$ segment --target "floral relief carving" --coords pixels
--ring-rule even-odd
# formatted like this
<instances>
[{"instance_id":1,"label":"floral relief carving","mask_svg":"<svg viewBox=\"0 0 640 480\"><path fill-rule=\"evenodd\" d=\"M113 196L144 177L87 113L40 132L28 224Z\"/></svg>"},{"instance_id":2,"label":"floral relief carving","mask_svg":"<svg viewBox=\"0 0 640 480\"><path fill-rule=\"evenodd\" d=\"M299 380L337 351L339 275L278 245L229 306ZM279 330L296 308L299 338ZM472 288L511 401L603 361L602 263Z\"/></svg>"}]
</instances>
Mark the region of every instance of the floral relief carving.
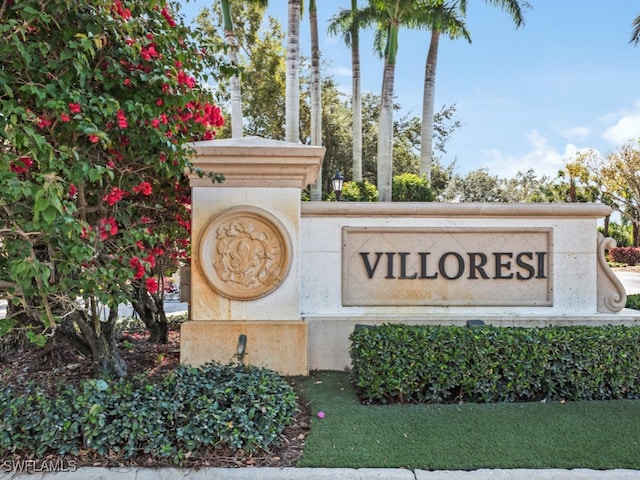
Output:
<instances>
[{"instance_id":1,"label":"floral relief carving","mask_svg":"<svg viewBox=\"0 0 640 480\"><path fill-rule=\"evenodd\" d=\"M241 207L228 210L216 217L205 231L201 251L201 262L206 277L216 291L227 298L242 300L256 299L268 294L279 286L286 276L290 265L290 256L289 239L286 232L279 222L266 211L250 207Z\"/></svg>"}]
</instances>

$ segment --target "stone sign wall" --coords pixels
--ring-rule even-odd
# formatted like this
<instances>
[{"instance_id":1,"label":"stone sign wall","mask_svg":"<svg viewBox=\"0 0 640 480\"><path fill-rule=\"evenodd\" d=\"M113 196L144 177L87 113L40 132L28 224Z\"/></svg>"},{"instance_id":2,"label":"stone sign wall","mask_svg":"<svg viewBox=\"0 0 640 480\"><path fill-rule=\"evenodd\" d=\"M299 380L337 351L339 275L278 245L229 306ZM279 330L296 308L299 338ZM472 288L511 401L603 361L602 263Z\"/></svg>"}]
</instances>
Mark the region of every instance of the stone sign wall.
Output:
<instances>
[{"instance_id":1,"label":"stone sign wall","mask_svg":"<svg viewBox=\"0 0 640 480\"><path fill-rule=\"evenodd\" d=\"M436 228L342 227L342 305L347 306L406 306L451 305L476 306L499 305L522 306L551 306L553 302L551 259L552 255L552 229L510 228L497 229L487 228Z\"/></svg>"},{"instance_id":2,"label":"stone sign wall","mask_svg":"<svg viewBox=\"0 0 640 480\"><path fill-rule=\"evenodd\" d=\"M239 361L270 368L287 375L307 374L310 369L349 369L349 335L357 325L390 323L464 325L468 320L480 319L495 325L539 326L557 324L635 323L638 319L622 310L626 301L624 290L604 259L605 248L610 248L612 240L598 237L597 221L611 212L608 206L592 204L479 204L300 202L301 190L314 181L324 154L324 148L253 138L245 138L195 143L194 171L188 171L192 189L192 258L189 293L190 319L181 328L181 362L197 365L213 360L223 363ZM223 174L226 182L213 185L206 172Z\"/></svg>"}]
</instances>

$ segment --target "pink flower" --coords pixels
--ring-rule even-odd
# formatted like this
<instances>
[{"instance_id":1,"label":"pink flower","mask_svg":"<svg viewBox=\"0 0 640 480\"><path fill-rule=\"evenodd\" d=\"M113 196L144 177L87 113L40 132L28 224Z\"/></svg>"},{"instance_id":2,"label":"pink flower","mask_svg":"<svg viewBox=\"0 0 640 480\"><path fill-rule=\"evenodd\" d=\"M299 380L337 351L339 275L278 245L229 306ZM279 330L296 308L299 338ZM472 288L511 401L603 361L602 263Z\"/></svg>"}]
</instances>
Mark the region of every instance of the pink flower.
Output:
<instances>
[{"instance_id":1,"label":"pink flower","mask_svg":"<svg viewBox=\"0 0 640 480\"><path fill-rule=\"evenodd\" d=\"M61 114L60 115L60 120L65 123L70 121L71 119L71 118L68 114L64 113L63 113Z\"/></svg>"},{"instance_id":2,"label":"pink flower","mask_svg":"<svg viewBox=\"0 0 640 480\"><path fill-rule=\"evenodd\" d=\"M90 134L89 136L88 134L88 138L91 143L95 143L99 142L99 138L98 136L94 134Z\"/></svg>"},{"instance_id":3,"label":"pink flower","mask_svg":"<svg viewBox=\"0 0 640 480\"><path fill-rule=\"evenodd\" d=\"M81 107L79 103L69 103L68 105L71 114L79 114L81 111Z\"/></svg>"}]
</instances>

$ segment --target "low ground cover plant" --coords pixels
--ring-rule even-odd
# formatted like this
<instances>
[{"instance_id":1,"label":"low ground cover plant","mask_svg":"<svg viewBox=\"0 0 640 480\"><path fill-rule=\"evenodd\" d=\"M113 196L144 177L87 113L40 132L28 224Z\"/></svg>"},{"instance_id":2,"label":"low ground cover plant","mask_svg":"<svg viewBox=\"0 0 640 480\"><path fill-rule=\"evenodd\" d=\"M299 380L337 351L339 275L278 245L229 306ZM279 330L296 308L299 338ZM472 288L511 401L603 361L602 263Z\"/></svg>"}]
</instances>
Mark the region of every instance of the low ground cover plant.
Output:
<instances>
[{"instance_id":1,"label":"low ground cover plant","mask_svg":"<svg viewBox=\"0 0 640 480\"><path fill-rule=\"evenodd\" d=\"M531 328L485 326L481 327L383 325L354 331L351 335L352 382L361 400L368 403L432 403L458 401L489 402L511 402L515 401L631 399L640 398L640 327L608 326L589 327L583 326Z\"/></svg>"},{"instance_id":2,"label":"low ground cover plant","mask_svg":"<svg viewBox=\"0 0 640 480\"><path fill-rule=\"evenodd\" d=\"M206 449L228 449L232 451L259 452L277 444L284 428L292 422L297 410L297 398L293 388L273 371L252 367L211 363L198 368L181 365L168 375L159 379L151 379L143 375L125 381L85 380L77 386L60 386L57 395L47 395L34 384L27 384L22 391L6 388L0 390L0 457L7 458L13 455L32 455L40 459L50 453L76 455L81 451L92 450L101 455L116 454L128 458L145 453L176 465Z\"/></svg>"}]
</instances>

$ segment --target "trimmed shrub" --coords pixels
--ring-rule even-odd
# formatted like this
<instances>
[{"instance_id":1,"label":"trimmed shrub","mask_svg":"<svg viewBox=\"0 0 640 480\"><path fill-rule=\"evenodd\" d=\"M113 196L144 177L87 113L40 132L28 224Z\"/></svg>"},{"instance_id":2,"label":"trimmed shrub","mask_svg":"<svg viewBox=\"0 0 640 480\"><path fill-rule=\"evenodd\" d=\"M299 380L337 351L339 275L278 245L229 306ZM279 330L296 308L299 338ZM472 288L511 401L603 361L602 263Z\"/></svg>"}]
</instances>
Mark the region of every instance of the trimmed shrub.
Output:
<instances>
[{"instance_id":1,"label":"trimmed shrub","mask_svg":"<svg viewBox=\"0 0 640 480\"><path fill-rule=\"evenodd\" d=\"M625 264L630 266L634 266L640 262L640 248L636 247L616 247L609 250L609 257L610 261L616 263L621 264Z\"/></svg>"},{"instance_id":2,"label":"trimmed shrub","mask_svg":"<svg viewBox=\"0 0 640 480\"><path fill-rule=\"evenodd\" d=\"M7 388L0 391L0 457L29 451L41 458L51 451L60 454L77 454L82 449L90 449L104 456L114 451L127 458L144 453L178 464L202 448L226 448L251 452L265 450L276 443L285 427L291 423L297 410L296 394L292 387L271 370L211 363L198 368L181 365L168 376L154 384L143 375L128 381L87 380L77 386L60 386L56 396L48 396L35 385L29 385L25 392L15 392Z\"/></svg>"},{"instance_id":3,"label":"trimmed shrub","mask_svg":"<svg viewBox=\"0 0 640 480\"><path fill-rule=\"evenodd\" d=\"M640 294L629 294L631 295L627 295L626 303L625 307L628 308L633 309L640 310Z\"/></svg>"},{"instance_id":4,"label":"trimmed shrub","mask_svg":"<svg viewBox=\"0 0 640 480\"><path fill-rule=\"evenodd\" d=\"M364 181L358 182L353 181L344 183L341 198L344 201L373 202L378 201L378 192L376 186L365 180Z\"/></svg>"},{"instance_id":5,"label":"trimmed shrub","mask_svg":"<svg viewBox=\"0 0 640 480\"><path fill-rule=\"evenodd\" d=\"M419 176L415 174L405 173L393 177L392 184L392 200L398 202L432 202L435 197L425 176Z\"/></svg>"},{"instance_id":6,"label":"trimmed shrub","mask_svg":"<svg viewBox=\"0 0 640 480\"><path fill-rule=\"evenodd\" d=\"M358 329L351 334L352 382L361 400L367 403L426 403L459 400L478 402L509 402L542 400L587 400L640 398L640 327L607 326L597 327L582 326L534 328L506 327L481 327L384 325L367 329Z\"/></svg>"}]
</instances>

